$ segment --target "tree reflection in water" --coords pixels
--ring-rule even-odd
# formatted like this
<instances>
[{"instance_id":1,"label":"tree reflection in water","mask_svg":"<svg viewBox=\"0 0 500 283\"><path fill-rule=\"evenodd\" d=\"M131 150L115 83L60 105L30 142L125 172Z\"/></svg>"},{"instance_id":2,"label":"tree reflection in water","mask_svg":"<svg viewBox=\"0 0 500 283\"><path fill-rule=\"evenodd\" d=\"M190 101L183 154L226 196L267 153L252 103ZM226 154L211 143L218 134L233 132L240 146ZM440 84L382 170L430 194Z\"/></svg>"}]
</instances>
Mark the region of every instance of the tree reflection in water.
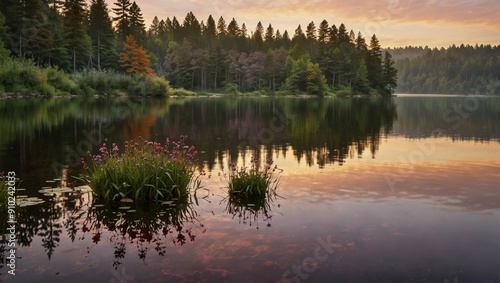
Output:
<instances>
[{"instance_id":1,"label":"tree reflection in water","mask_svg":"<svg viewBox=\"0 0 500 283\"><path fill-rule=\"evenodd\" d=\"M20 248L30 246L35 237L40 237L45 252L50 260L59 244L62 234L66 233L71 242L80 241L88 241L87 253L91 253L93 248L98 245L104 240L108 240L112 243L114 252L114 260L113 265L116 269L121 263L127 251L127 247L136 246L139 258L145 261L149 246L154 246L154 250L161 256L165 256L169 241L174 245L182 245L195 240L198 234L207 232L204 226L197 218L198 214L195 210L191 197L187 197L159 203L149 203L105 204L96 199L93 199L90 192L79 192L77 187L75 192L54 193L52 197L46 196L46 201L38 205L18 208L18 225L16 230L17 244ZM0 269L6 262L7 242L3 238L0 248ZM2 230L6 230L4 226L6 222L2 222Z\"/></svg>"},{"instance_id":2,"label":"tree reflection in water","mask_svg":"<svg viewBox=\"0 0 500 283\"><path fill-rule=\"evenodd\" d=\"M196 239L197 233L202 233L206 231L203 224L197 219L198 214L194 209L188 197L161 203L144 203L121 205L113 205L105 204L94 201L81 225L83 234L80 239L84 240L89 234L94 244L88 248L88 252L102 240L103 231L107 231L114 250L114 261L113 266L117 269L126 253L126 248L130 245L135 245L140 259L145 260L148 252L148 246L153 243L155 251L161 256L165 256L167 247L166 241L171 241L173 245L183 245Z\"/></svg>"}]
</instances>

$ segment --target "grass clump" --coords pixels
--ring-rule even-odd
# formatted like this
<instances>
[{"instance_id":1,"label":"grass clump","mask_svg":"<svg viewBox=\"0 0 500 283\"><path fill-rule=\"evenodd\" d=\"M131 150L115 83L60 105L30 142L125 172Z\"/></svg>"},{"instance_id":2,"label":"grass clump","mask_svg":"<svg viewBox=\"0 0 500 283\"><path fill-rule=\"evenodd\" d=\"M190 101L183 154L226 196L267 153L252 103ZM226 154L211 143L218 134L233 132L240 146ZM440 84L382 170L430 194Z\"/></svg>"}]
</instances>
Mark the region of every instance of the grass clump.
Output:
<instances>
[{"instance_id":1,"label":"grass clump","mask_svg":"<svg viewBox=\"0 0 500 283\"><path fill-rule=\"evenodd\" d=\"M156 201L181 197L188 194L190 182L198 186L200 183L192 179L195 169L195 159L197 152L194 146L188 147L184 145L186 137L182 136L179 142L172 142L167 138L165 144L149 141L125 142L125 152L120 154L117 144L112 144L109 149L105 143L99 150L100 154L93 156L89 154L90 162L82 157L82 164L87 172L78 178L88 184L97 196L107 201L127 198L137 201Z\"/></svg>"},{"instance_id":2,"label":"grass clump","mask_svg":"<svg viewBox=\"0 0 500 283\"><path fill-rule=\"evenodd\" d=\"M273 160L268 157L262 169L258 159L258 158L251 156L251 163L250 167L242 166L239 171L235 163L229 163L228 184L230 195L237 196L243 199L248 199L265 197L271 194L275 194L275 192L279 183L279 177L276 177L283 171L276 166L272 167Z\"/></svg>"}]
</instances>

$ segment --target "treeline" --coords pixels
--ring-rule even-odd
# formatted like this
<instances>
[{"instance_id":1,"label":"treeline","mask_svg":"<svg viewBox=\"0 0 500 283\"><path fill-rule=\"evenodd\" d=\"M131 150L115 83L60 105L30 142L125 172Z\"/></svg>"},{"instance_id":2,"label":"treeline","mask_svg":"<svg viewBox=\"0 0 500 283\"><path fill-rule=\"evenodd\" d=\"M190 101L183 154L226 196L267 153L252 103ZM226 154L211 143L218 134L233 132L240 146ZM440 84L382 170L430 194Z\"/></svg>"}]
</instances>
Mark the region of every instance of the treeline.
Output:
<instances>
[{"instance_id":1,"label":"treeline","mask_svg":"<svg viewBox=\"0 0 500 283\"><path fill-rule=\"evenodd\" d=\"M395 66L399 72L397 92L408 93L430 93L453 94L493 94L500 95L500 46L482 45L463 45L457 46L453 45L447 48L433 49L426 47L410 47L391 49L389 50L396 62Z\"/></svg>"},{"instance_id":2,"label":"treeline","mask_svg":"<svg viewBox=\"0 0 500 283\"><path fill-rule=\"evenodd\" d=\"M298 93L321 94L334 91L339 94L360 93L378 95L391 95L396 87L397 73L390 52L383 52L375 34L367 41L360 32L349 31L344 24L331 25L324 19L318 26L313 22L309 23L304 32L300 24L292 36L286 31L275 30L270 23L266 28L259 22L254 30L249 31L245 24L240 25L234 18L228 22L221 16L217 21L211 16L201 22L190 11L181 23L176 17L159 20L156 16L147 29L138 3L127 0L117 0L110 9L104 0L91 0L88 6L85 0L2 0L0 11L0 57L9 55L24 60L31 60L40 66L56 66L64 71L100 70L147 74L154 73L169 80L172 86L201 91L221 90L226 92L255 91L282 91ZM129 59L134 54L139 56L137 60Z\"/></svg>"}]
</instances>

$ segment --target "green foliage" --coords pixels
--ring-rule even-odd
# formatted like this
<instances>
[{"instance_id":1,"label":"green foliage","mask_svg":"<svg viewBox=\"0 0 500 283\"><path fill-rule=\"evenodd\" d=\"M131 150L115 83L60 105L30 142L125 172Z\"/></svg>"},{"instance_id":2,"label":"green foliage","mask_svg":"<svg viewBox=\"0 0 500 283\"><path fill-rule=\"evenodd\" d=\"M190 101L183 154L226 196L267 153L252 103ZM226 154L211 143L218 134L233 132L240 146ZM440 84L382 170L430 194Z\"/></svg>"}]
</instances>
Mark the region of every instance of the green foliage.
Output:
<instances>
[{"instance_id":1,"label":"green foliage","mask_svg":"<svg viewBox=\"0 0 500 283\"><path fill-rule=\"evenodd\" d=\"M499 81L500 67L500 45L495 46L487 45L462 45L458 46L453 45L448 48L434 49L418 47L408 47L389 50L391 54L396 60L394 67L398 70L397 91L405 93L481 94L500 95Z\"/></svg>"},{"instance_id":2,"label":"green foliage","mask_svg":"<svg viewBox=\"0 0 500 283\"><path fill-rule=\"evenodd\" d=\"M231 83L226 83L224 86L224 90L223 88L224 93L232 95L236 95L241 94L241 93L237 84Z\"/></svg>"},{"instance_id":3,"label":"green foliage","mask_svg":"<svg viewBox=\"0 0 500 283\"><path fill-rule=\"evenodd\" d=\"M279 177L275 177L283 171L276 166L272 167L273 161L272 159L267 159L263 169L260 168L261 165L256 157L252 157L250 168L244 166L238 169L235 163L229 163L229 172L227 178L230 195L237 196L241 198L248 199L254 197L260 198L261 197L265 197L275 192L279 183Z\"/></svg>"},{"instance_id":4,"label":"green foliage","mask_svg":"<svg viewBox=\"0 0 500 283\"><path fill-rule=\"evenodd\" d=\"M0 83L3 87L0 91L7 93L12 93L25 95L30 94L44 95L49 96L71 93L77 90L76 84L74 84L66 74L54 67L42 68L38 67L31 61L21 61L14 59L6 59L0 67Z\"/></svg>"},{"instance_id":5,"label":"green foliage","mask_svg":"<svg viewBox=\"0 0 500 283\"><path fill-rule=\"evenodd\" d=\"M174 87L206 92L223 91L230 93L286 90L295 93L305 93L315 95L324 95L328 88L351 87L360 63L364 58L367 68L369 85L380 93L391 92L392 82L386 82L383 73L381 48L375 34L370 42L369 48L359 32L358 37L342 23L338 29L324 20L318 26L313 22L308 23L305 34L299 24L291 40L287 30L282 33L270 24L266 30L260 21L255 28L248 29L244 24L240 26L234 18L229 22L221 16L217 22L210 15L206 21L199 21L191 11L181 23L175 16L172 20L155 17L147 32L142 13L137 1L117 0L109 10L105 0L91 0L89 4L84 0L50 1L29 0L23 1L9 1L0 7L6 18L6 28L2 23L3 18L0 14L0 38L9 38L7 49L18 58L30 58L39 66L54 66L74 73L89 70L113 70L118 72L141 73L145 75L156 73L166 78ZM135 85L112 89L112 79L92 78L84 78L85 82L77 92L82 94L99 93L111 94L126 93L138 95L163 95L166 84L133 78ZM60 89L43 86L35 93L58 94ZM8 55L0 40L0 60ZM137 44L123 42L129 34L134 37ZM30 91L30 86L17 85L16 91ZM110 17L110 10L115 16Z\"/></svg>"},{"instance_id":6,"label":"green foliage","mask_svg":"<svg viewBox=\"0 0 500 283\"><path fill-rule=\"evenodd\" d=\"M10 52L9 50L5 48L5 46L4 41L6 37L6 32L5 17L0 11L0 62L4 61L3 60L9 56Z\"/></svg>"},{"instance_id":7,"label":"green foliage","mask_svg":"<svg viewBox=\"0 0 500 283\"><path fill-rule=\"evenodd\" d=\"M137 96L167 96L170 91L170 87L167 81L163 78L155 76L129 75L122 74L112 70L105 70L100 72L94 71L90 72L86 71L76 73L71 76L78 86L83 94L112 95L118 93L122 93Z\"/></svg>"},{"instance_id":8,"label":"green foliage","mask_svg":"<svg viewBox=\"0 0 500 283\"><path fill-rule=\"evenodd\" d=\"M96 71L84 71L75 73L68 75L55 67L50 67L42 68L38 67L31 61L20 61L16 59L6 59L0 67L0 94L5 93L10 93L26 95L42 95L46 96L76 94L91 95L95 94L102 95L106 95L125 94L143 96L167 96L172 92L168 82L163 78L155 76L149 76L147 77L139 75L133 76L123 74L112 70ZM188 95L194 95L190 91Z\"/></svg>"},{"instance_id":9,"label":"green foliage","mask_svg":"<svg viewBox=\"0 0 500 283\"><path fill-rule=\"evenodd\" d=\"M298 60L292 60L292 68L289 76L286 80L285 85L285 89L293 93L302 92L309 94L316 95L323 95L326 89L326 79L320 69L319 64L313 64L310 59L308 55L300 57Z\"/></svg>"},{"instance_id":10,"label":"green foliage","mask_svg":"<svg viewBox=\"0 0 500 283\"><path fill-rule=\"evenodd\" d=\"M155 201L182 197L188 195L190 183L200 186L198 181L192 179L195 167L194 159L197 153L193 146L184 148L185 137L181 136L181 141L171 143L169 139L163 144L156 142L144 141L140 139L138 143L131 141L125 143L125 152L120 155L118 147L115 143L109 148L103 144L98 155L89 155L86 159L82 158L82 163L87 172L78 178L88 184L97 196L107 201L128 198L138 201Z\"/></svg>"},{"instance_id":11,"label":"green foliage","mask_svg":"<svg viewBox=\"0 0 500 283\"><path fill-rule=\"evenodd\" d=\"M364 59L362 59L356 72L355 76L353 80L353 90L360 93L364 94L368 94L370 91L370 83L368 79L367 80L368 73L366 65Z\"/></svg>"},{"instance_id":12,"label":"green foliage","mask_svg":"<svg viewBox=\"0 0 500 283\"><path fill-rule=\"evenodd\" d=\"M187 90L183 88L175 88L170 90L169 95L174 96L186 97L187 96L194 96L198 95L194 92L189 90Z\"/></svg>"},{"instance_id":13,"label":"green foliage","mask_svg":"<svg viewBox=\"0 0 500 283\"><path fill-rule=\"evenodd\" d=\"M353 94L353 90L351 88L347 87L341 87L334 91L335 95L335 96L340 97L345 97L352 96Z\"/></svg>"}]
</instances>

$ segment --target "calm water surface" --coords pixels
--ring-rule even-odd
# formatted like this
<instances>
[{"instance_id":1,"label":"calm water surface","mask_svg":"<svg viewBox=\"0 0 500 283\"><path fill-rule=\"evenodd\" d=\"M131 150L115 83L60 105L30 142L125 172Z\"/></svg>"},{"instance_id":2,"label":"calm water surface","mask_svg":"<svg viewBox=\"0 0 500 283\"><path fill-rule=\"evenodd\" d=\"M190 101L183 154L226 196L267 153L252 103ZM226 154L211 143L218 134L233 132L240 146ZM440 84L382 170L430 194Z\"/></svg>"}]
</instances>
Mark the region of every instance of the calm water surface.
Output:
<instances>
[{"instance_id":1,"label":"calm water surface","mask_svg":"<svg viewBox=\"0 0 500 283\"><path fill-rule=\"evenodd\" d=\"M455 96L414 96L404 95L391 100L373 99L213 98L178 99L66 99L0 100L0 171L14 171L22 180L17 198L37 197L41 204L16 207L17 218L16 235L17 253L15 276L8 274L6 242L1 245L0 281L9 282L440 282L500 282L500 98ZM162 141L188 134L190 143L200 151L199 170L208 173L202 178L206 190L199 190L196 196L169 204L116 206L103 205L86 193L63 192L45 196L39 191L46 187L59 188L67 186L66 179L81 173L80 158L87 150L95 153L104 139L123 147L123 142L140 136L144 139ZM271 158L283 171L277 197L263 204L246 205L228 200L224 180L219 177L230 160L245 166L252 156ZM6 234L6 213L2 212L0 227Z\"/></svg>"}]
</instances>

